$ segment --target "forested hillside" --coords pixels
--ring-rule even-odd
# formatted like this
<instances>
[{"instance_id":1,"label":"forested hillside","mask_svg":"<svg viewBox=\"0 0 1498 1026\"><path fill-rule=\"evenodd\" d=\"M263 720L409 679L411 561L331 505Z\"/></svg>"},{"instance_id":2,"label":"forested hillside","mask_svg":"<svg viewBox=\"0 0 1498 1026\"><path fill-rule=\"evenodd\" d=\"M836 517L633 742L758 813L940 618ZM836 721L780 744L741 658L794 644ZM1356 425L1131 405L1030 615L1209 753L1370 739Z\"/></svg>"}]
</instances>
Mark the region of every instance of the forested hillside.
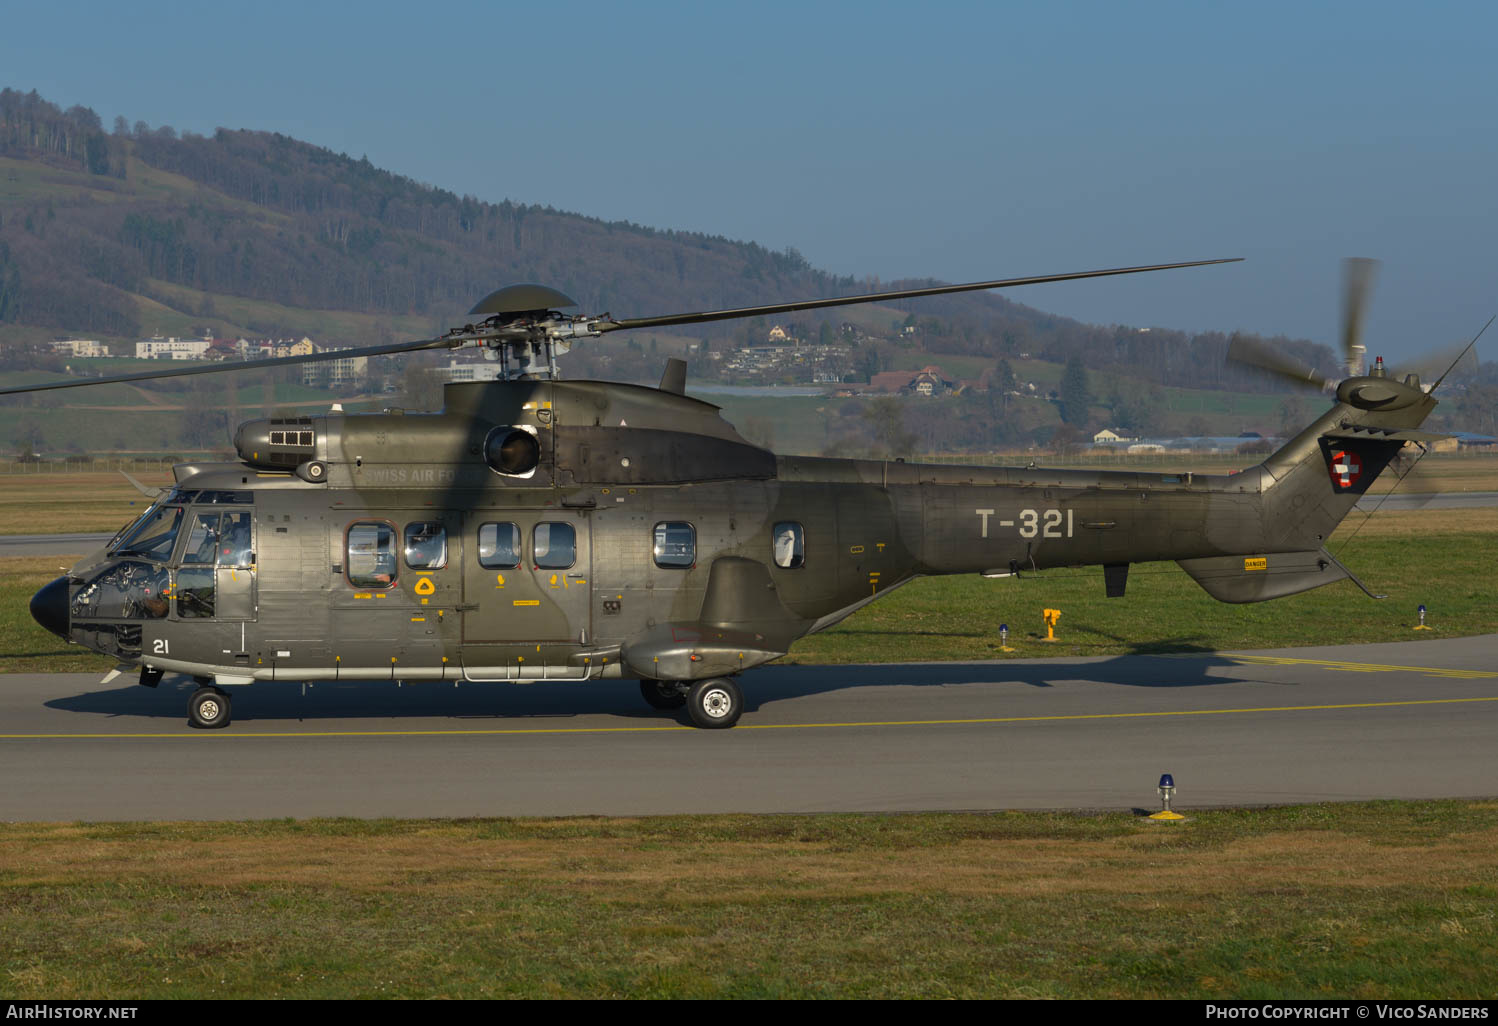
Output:
<instances>
[{"instance_id":1,"label":"forested hillside","mask_svg":"<svg viewBox=\"0 0 1498 1026\"><path fill-rule=\"evenodd\" d=\"M277 134L221 129L208 137L118 119L108 131L88 108L60 109L36 94L0 90L0 340L68 333L127 339L185 321L221 333L293 334L311 330L303 311L341 311L368 316L356 321L317 320L322 342L372 343L458 320L475 299L502 283L535 279L562 289L591 311L630 316L858 292L907 284L838 278L815 270L795 251L773 252L751 242L616 223L512 201L489 203L412 181L359 160ZM1222 365L1227 335L1081 325L987 293L895 306L917 318L923 351L995 358L1025 353L1058 363L1079 355L1092 370L1115 370L1173 386L1254 389L1267 386ZM1330 353L1307 343L1286 343L1308 360L1331 367ZM745 328L729 323L717 330L723 339L746 341ZM813 333L821 320L809 315L799 329Z\"/></svg>"}]
</instances>

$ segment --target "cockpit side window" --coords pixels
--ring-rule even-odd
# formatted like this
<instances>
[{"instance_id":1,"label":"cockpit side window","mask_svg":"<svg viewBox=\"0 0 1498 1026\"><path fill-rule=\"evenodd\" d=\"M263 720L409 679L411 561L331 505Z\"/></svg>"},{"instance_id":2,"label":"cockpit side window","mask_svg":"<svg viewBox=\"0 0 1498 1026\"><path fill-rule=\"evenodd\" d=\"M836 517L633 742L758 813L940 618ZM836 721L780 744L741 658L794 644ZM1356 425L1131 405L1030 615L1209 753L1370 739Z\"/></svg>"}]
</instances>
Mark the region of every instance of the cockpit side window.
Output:
<instances>
[{"instance_id":1,"label":"cockpit side window","mask_svg":"<svg viewBox=\"0 0 1498 1026\"><path fill-rule=\"evenodd\" d=\"M214 564L216 560L219 536L220 513L194 513L193 525L182 558L182 564Z\"/></svg>"},{"instance_id":2,"label":"cockpit side window","mask_svg":"<svg viewBox=\"0 0 1498 1026\"><path fill-rule=\"evenodd\" d=\"M237 567L250 566L253 562L250 517L250 512L214 512L194 511L193 523L181 560L184 565L195 564Z\"/></svg>"},{"instance_id":3,"label":"cockpit side window","mask_svg":"<svg viewBox=\"0 0 1498 1026\"><path fill-rule=\"evenodd\" d=\"M776 565L783 568L801 568L804 564L804 530L801 524L796 522L780 522L775 524L772 533L773 556Z\"/></svg>"},{"instance_id":4,"label":"cockpit side window","mask_svg":"<svg viewBox=\"0 0 1498 1026\"><path fill-rule=\"evenodd\" d=\"M251 526L251 514L247 511L221 513L220 536L218 548L217 562L218 566L247 567L254 563Z\"/></svg>"}]
</instances>

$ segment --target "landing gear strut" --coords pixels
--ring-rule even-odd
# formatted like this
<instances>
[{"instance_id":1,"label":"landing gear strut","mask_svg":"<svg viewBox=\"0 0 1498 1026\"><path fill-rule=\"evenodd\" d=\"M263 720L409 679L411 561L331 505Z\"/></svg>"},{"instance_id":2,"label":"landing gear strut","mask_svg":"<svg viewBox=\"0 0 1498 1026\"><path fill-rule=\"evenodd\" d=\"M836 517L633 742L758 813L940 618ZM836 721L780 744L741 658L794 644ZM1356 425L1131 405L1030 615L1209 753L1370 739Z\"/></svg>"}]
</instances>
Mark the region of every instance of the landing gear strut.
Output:
<instances>
[{"instance_id":1,"label":"landing gear strut","mask_svg":"<svg viewBox=\"0 0 1498 1026\"><path fill-rule=\"evenodd\" d=\"M642 679L640 683L642 696L651 707L660 710L674 710L683 707L687 702L686 686L676 682L651 679Z\"/></svg>"},{"instance_id":2,"label":"landing gear strut","mask_svg":"<svg viewBox=\"0 0 1498 1026\"><path fill-rule=\"evenodd\" d=\"M231 718L231 701L227 693L215 687L205 686L195 691L189 701L189 720L193 726L203 729L215 729L227 726Z\"/></svg>"}]
</instances>

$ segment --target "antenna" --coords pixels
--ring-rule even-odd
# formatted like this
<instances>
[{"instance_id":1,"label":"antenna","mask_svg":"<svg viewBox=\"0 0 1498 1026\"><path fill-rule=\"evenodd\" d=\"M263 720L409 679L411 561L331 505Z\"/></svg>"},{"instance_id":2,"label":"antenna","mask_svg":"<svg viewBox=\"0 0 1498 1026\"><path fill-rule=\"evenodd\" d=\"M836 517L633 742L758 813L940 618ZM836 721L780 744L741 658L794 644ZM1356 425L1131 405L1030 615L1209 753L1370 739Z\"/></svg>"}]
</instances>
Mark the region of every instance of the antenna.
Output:
<instances>
[{"instance_id":1,"label":"antenna","mask_svg":"<svg viewBox=\"0 0 1498 1026\"><path fill-rule=\"evenodd\" d=\"M1494 315L1473 338L1452 363L1441 375L1430 388L1430 393L1434 393L1444 379L1461 361L1474 346L1476 342L1498 316Z\"/></svg>"}]
</instances>

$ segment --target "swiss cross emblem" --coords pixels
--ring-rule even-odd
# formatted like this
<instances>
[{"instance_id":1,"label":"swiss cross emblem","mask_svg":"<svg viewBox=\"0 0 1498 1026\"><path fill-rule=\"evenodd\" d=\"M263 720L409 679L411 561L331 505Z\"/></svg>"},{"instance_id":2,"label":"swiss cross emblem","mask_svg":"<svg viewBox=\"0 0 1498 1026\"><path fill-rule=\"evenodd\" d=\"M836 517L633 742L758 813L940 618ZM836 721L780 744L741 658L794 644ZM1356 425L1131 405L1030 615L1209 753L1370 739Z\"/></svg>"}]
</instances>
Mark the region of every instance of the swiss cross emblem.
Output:
<instances>
[{"instance_id":1,"label":"swiss cross emblem","mask_svg":"<svg viewBox=\"0 0 1498 1026\"><path fill-rule=\"evenodd\" d=\"M1339 449L1331 454L1330 471L1333 482L1341 488L1349 488L1359 480L1363 469L1361 462L1356 453Z\"/></svg>"}]
</instances>

